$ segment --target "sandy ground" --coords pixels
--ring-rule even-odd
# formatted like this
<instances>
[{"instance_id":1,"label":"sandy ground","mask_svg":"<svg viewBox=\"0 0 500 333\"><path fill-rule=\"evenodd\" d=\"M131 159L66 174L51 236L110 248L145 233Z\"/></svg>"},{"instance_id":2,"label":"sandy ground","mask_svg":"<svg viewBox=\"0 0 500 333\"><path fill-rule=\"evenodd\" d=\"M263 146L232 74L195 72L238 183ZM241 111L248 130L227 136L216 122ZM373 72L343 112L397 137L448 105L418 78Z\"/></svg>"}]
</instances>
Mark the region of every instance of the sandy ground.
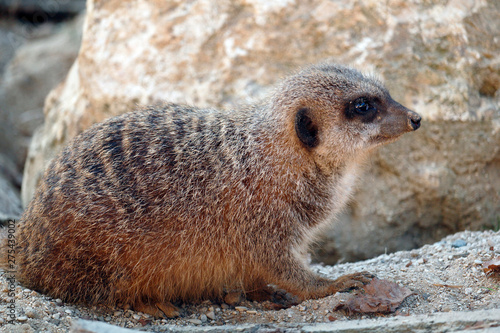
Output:
<instances>
[{"instance_id":1,"label":"sandy ground","mask_svg":"<svg viewBox=\"0 0 500 333\"><path fill-rule=\"evenodd\" d=\"M284 310L269 310L269 304L245 301L235 307L207 301L199 304L180 304L182 316L176 319L155 319L145 314L129 310L98 308L90 308L64 303L20 286L16 281L13 285L8 279L9 273L3 270L0 279L0 325L3 332L67 332L81 319L102 322L125 328L149 331L187 331L191 328L204 331L229 331L233 330L258 332L279 331L308 331L307 327L323 327L321 323L333 323L339 327L352 324L359 325L366 319L380 320L387 318L396 323L415 318L456 312L456 317L463 317L462 313L473 313L471 321L477 316L477 326L473 330L488 329L494 332L500 331L500 274L486 275L482 268L484 262L500 256L500 232L487 231L481 232L464 231L447 237L441 241L418 249L379 256L362 262L341 264L334 266L312 265L312 269L320 274L333 278L346 274L365 270L375 274L378 278L393 281L410 289L415 294L406 298L393 314L370 314L350 313L346 310L334 310L342 300L348 297L348 293L341 293L317 300L310 300ZM443 321L448 317L438 317Z\"/></svg>"}]
</instances>

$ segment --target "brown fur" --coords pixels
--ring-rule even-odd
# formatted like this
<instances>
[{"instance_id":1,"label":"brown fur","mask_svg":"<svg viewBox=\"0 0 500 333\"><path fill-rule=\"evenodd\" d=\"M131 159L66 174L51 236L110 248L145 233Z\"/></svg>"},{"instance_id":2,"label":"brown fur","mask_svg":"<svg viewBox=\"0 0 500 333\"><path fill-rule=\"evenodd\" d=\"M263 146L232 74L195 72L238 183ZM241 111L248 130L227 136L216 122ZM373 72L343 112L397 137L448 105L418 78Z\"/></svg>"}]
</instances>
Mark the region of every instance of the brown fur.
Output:
<instances>
[{"instance_id":1,"label":"brown fur","mask_svg":"<svg viewBox=\"0 0 500 333\"><path fill-rule=\"evenodd\" d=\"M418 127L420 117L392 100L383 86L377 81L346 67L325 64L311 67L285 80L268 101L250 108L228 111L221 111L168 104L122 115L98 124L81 134L50 163L32 201L22 217L17 235L18 243L19 280L26 286L67 301L91 304L130 304L134 306L221 297L225 289L251 291L272 283L303 300L321 297L364 281L363 275L331 281L313 274L302 259L315 236L345 204L351 191L360 159L366 152ZM378 103L373 119L349 111L363 95ZM300 121L297 115L298 110L305 110Z\"/></svg>"}]
</instances>

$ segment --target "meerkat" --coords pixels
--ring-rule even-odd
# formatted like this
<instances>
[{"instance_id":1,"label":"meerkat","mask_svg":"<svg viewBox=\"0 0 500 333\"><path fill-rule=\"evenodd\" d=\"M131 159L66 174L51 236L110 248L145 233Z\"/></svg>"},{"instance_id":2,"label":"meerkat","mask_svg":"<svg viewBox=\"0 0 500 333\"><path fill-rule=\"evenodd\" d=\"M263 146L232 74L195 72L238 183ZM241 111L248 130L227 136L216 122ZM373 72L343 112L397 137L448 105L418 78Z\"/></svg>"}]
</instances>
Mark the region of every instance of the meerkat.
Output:
<instances>
[{"instance_id":1,"label":"meerkat","mask_svg":"<svg viewBox=\"0 0 500 333\"><path fill-rule=\"evenodd\" d=\"M177 316L178 312L172 302L219 299L229 290L254 291L272 284L292 295L297 302L326 296L348 288L361 286L374 276L366 272L356 273L331 280L314 274L304 261L309 245L347 203L363 157L376 147L394 141L402 134L419 129L421 117L393 100L382 83L351 68L328 63L309 67L282 81L268 99L257 105L236 110L223 111L170 104L158 105L112 118L95 125L78 136L50 163L32 200L21 218L17 234L18 279L25 286L68 302L125 306L156 315Z\"/></svg>"}]
</instances>

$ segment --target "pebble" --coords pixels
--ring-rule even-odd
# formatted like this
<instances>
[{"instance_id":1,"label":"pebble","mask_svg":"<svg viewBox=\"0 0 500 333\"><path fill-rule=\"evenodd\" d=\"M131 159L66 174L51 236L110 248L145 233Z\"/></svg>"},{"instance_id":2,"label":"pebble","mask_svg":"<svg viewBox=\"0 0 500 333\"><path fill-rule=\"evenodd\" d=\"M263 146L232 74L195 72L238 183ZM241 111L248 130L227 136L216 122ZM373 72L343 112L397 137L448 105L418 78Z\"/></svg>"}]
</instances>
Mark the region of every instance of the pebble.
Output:
<instances>
[{"instance_id":1,"label":"pebble","mask_svg":"<svg viewBox=\"0 0 500 333\"><path fill-rule=\"evenodd\" d=\"M187 321L195 325L199 325L203 323L202 322L200 319L187 319Z\"/></svg>"},{"instance_id":2,"label":"pebble","mask_svg":"<svg viewBox=\"0 0 500 333\"><path fill-rule=\"evenodd\" d=\"M52 318L58 320L59 320L61 315L59 314L61 313L56 313L52 315Z\"/></svg>"},{"instance_id":3,"label":"pebble","mask_svg":"<svg viewBox=\"0 0 500 333\"><path fill-rule=\"evenodd\" d=\"M475 259L477 260L474 260L474 264L480 265L484 263L483 262L482 260Z\"/></svg>"},{"instance_id":4,"label":"pebble","mask_svg":"<svg viewBox=\"0 0 500 333\"><path fill-rule=\"evenodd\" d=\"M248 308L243 306L236 306L235 309L236 310L240 312L244 312L244 311L248 310Z\"/></svg>"},{"instance_id":5,"label":"pebble","mask_svg":"<svg viewBox=\"0 0 500 333\"><path fill-rule=\"evenodd\" d=\"M200 319L203 323L207 322L208 318L206 314L201 314Z\"/></svg>"},{"instance_id":6,"label":"pebble","mask_svg":"<svg viewBox=\"0 0 500 333\"><path fill-rule=\"evenodd\" d=\"M451 245L452 247L457 248L463 247L467 245L467 242L462 239L458 239L454 241Z\"/></svg>"},{"instance_id":7,"label":"pebble","mask_svg":"<svg viewBox=\"0 0 500 333\"><path fill-rule=\"evenodd\" d=\"M473 288L465 288L464 293L467 295L471 294L473 290L471 289Z\"/></svg>"},{"instance_id":8,"label":"pebble","mask_svg":"<svg viewBox=\"0 0 500 333\"><path fill-rule=\"evenodd\" d=\"M213 310L212 311L208 311L206 314L206 317L212 320L215 320L215 314Z\"/></svg>"},{"instance_id":9,"label":"pebble","mask_svg":"<svg viewBox=\"0 0 500 333\"><path fill-rule=\"evenodd\" d=\"M141 318L141 316L135 313L133 314L132 315L133 319L138 320L142 319Z\"/></svg>"},{"instance_id":10,"label":"pebble","mask_svg":"<svg viewBox=\"0 0 500 333\"><path fill-rule=\"evenodd\" d=\"M25 322L29 319L28 318L27 316L19 316L18 318L17 316L17 320L20 322Z\"/></svg>"},{"instance_id":11,"label":"pebble","mask_svg":"<svg viewBox=\"0 0 500 333\"><path fill-rule=\"evenodd\" d=\"M64 302L60 299L56 299L55 302L57 305L60 305Z\"/></svg>"},{"instance_id":12,"label":"pebble","mask_svg":"<svg viewBox=\"0 0 500 333\"><path fill-rule=\"evenodd\" d=\"M38 318L38 314L36 310L31 308L28 308L25 312L25 313L28 318Z\"/></svg>"}]
</instances>

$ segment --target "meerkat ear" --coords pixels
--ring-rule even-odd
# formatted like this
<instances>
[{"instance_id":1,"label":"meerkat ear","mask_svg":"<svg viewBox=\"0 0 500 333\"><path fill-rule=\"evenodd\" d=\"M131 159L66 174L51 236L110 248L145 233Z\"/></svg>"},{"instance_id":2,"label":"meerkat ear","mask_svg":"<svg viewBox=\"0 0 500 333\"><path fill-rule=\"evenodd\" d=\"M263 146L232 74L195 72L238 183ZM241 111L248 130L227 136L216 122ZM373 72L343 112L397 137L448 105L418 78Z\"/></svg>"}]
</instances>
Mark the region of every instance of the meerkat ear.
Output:
<instances>
[{"instance_id":1,"label":"meerkat ear","mask_svg":"<svg viewBox=\"0 0 500 333\"><path fill-rule=\"evenodd\" d=\"M310 110L306 108L302 108L298 110L295 119L295 128L297 135L300 140L306 147L310 148L314 148L319 144L318 133L318 127L314 120L312 119Z\"/></svg>"}]
</instances>

